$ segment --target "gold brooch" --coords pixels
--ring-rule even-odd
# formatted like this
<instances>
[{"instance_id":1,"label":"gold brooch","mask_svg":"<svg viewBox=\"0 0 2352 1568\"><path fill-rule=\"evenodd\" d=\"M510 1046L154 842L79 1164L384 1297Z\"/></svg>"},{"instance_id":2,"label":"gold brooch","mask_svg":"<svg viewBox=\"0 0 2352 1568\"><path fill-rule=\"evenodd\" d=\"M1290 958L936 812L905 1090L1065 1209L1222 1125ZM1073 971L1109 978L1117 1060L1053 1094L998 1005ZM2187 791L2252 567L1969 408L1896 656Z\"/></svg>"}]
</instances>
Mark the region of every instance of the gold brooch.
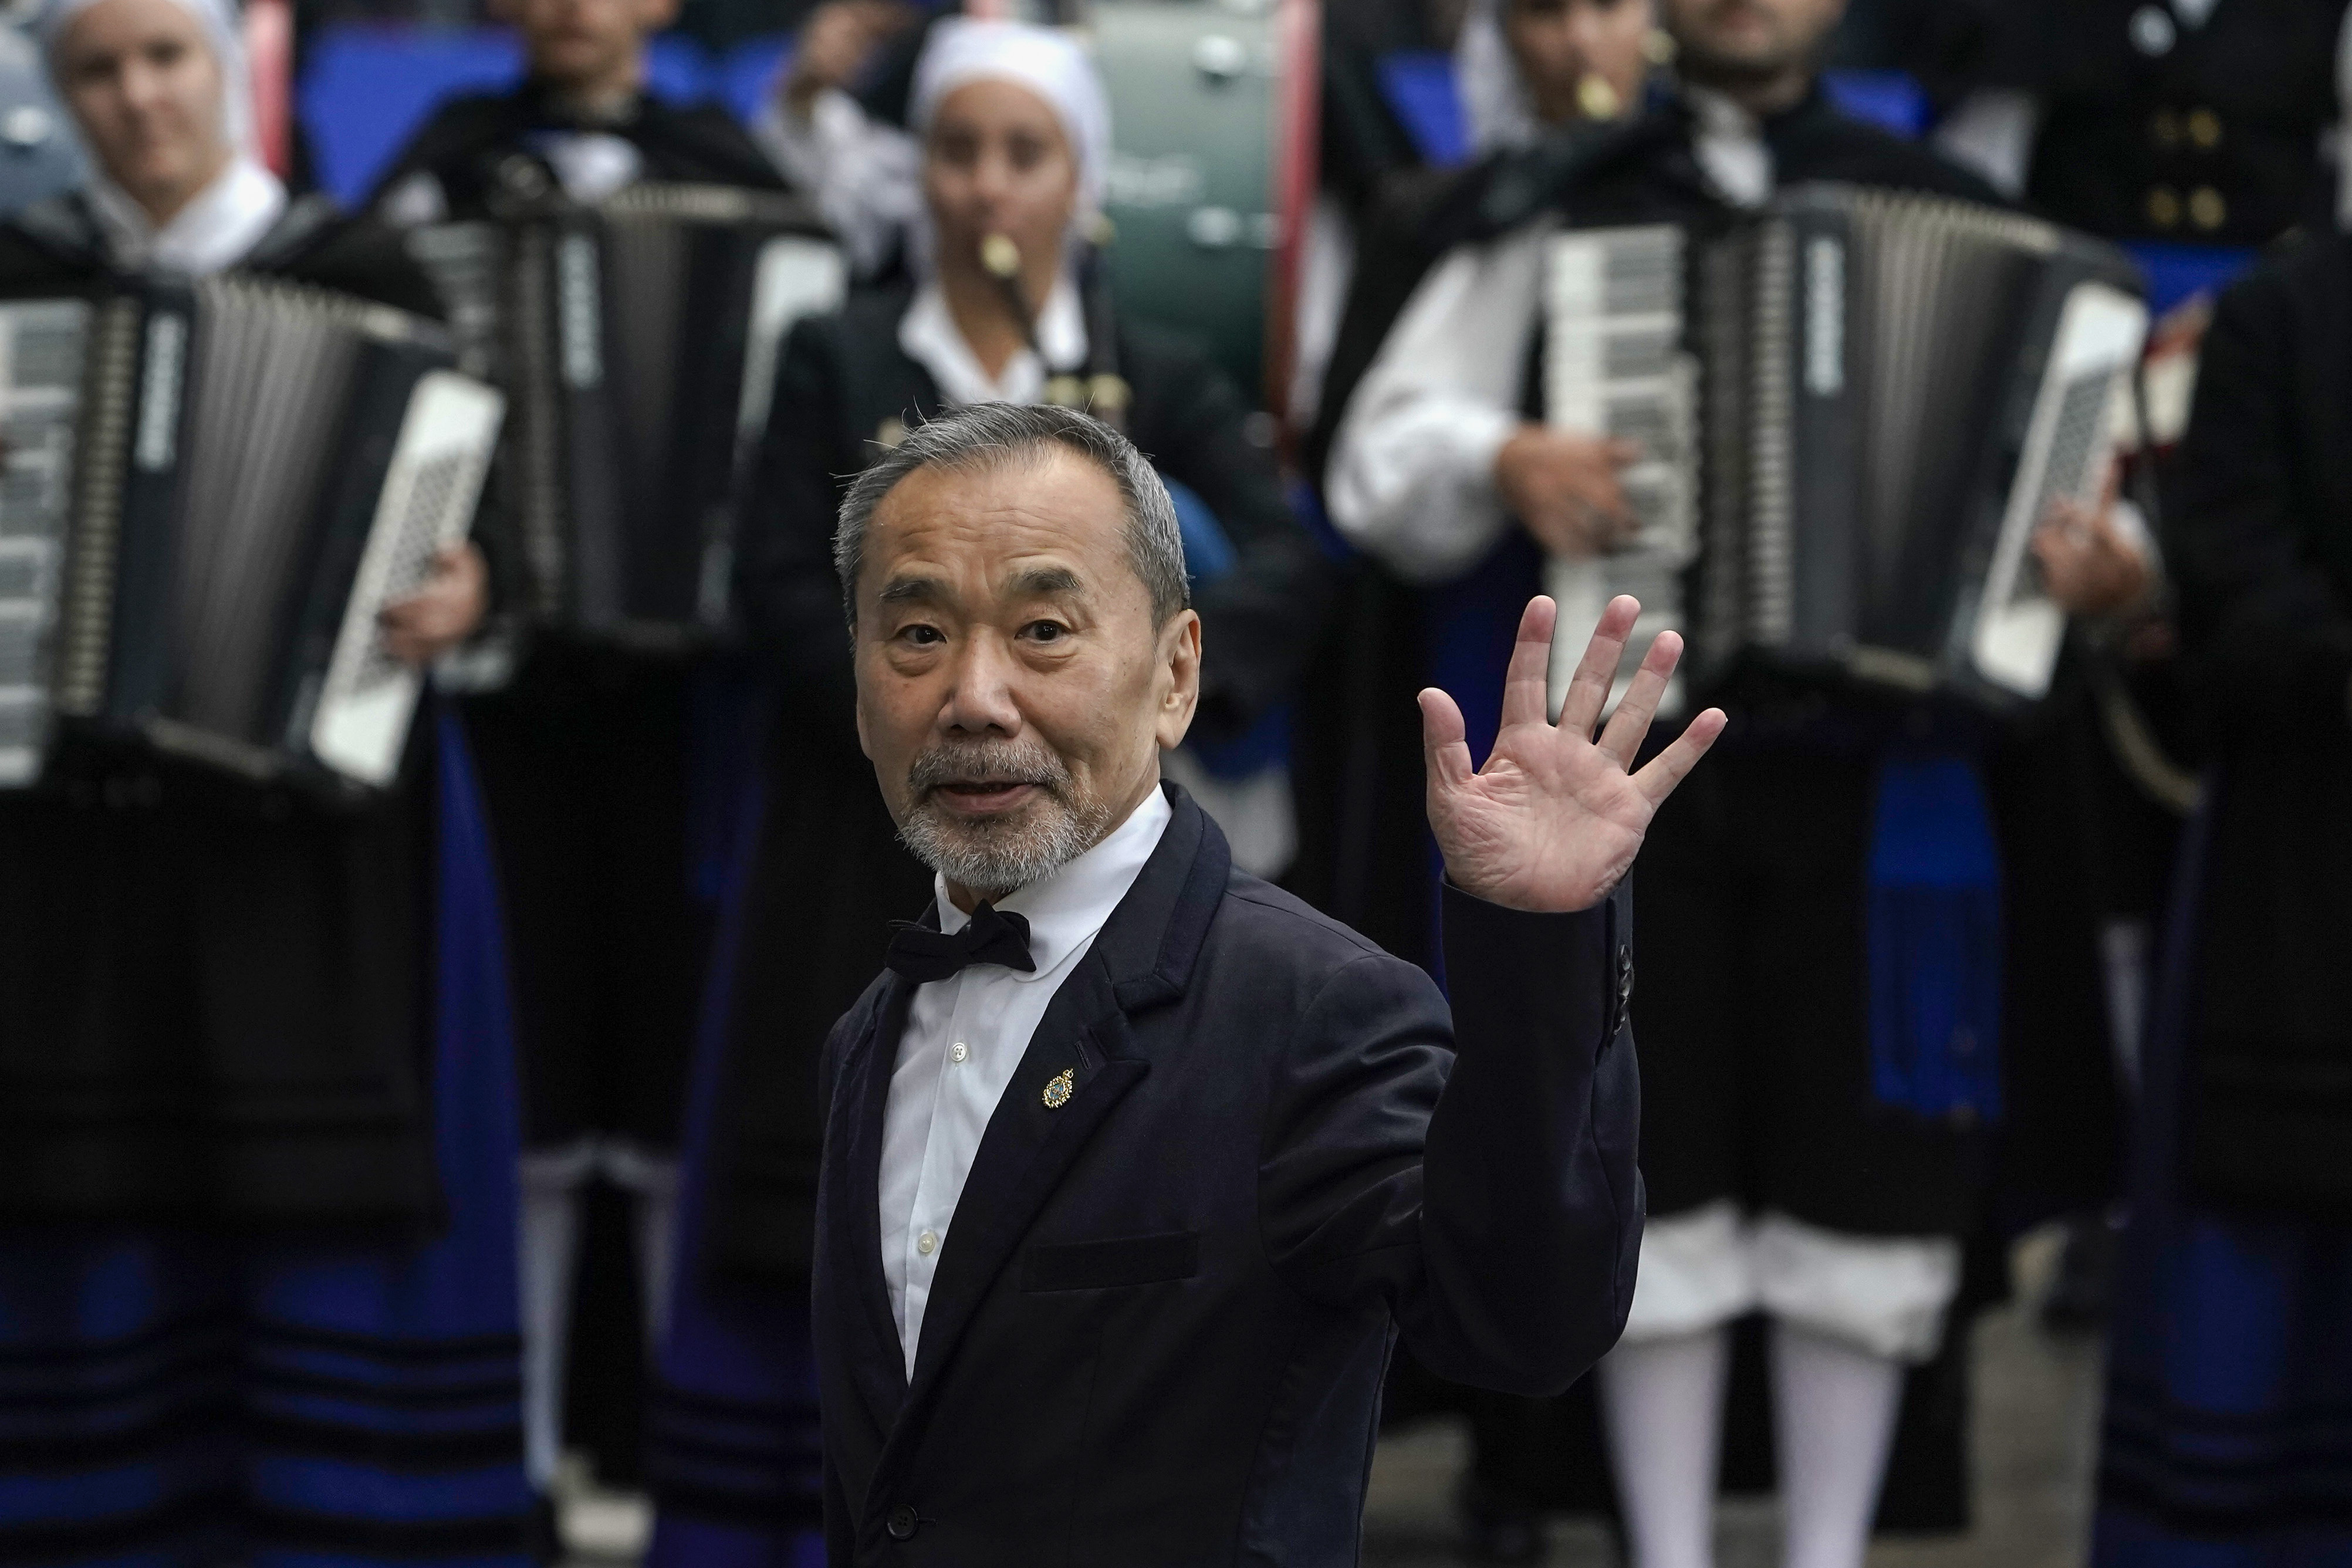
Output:
<instances>
[{"instance_id":1,"label":"gold brooch","mask_svg":"<svg viewBox=\"0 0 2352 1568\"><path fill-rule=\"evenodd\" d=\"M1066 1068L1045 1086L1042 1098L1045 1107L1049 1110L1058 1110L1068 1102L1073 1093L1073 1069Z\"/></svg>"}]
</instances>

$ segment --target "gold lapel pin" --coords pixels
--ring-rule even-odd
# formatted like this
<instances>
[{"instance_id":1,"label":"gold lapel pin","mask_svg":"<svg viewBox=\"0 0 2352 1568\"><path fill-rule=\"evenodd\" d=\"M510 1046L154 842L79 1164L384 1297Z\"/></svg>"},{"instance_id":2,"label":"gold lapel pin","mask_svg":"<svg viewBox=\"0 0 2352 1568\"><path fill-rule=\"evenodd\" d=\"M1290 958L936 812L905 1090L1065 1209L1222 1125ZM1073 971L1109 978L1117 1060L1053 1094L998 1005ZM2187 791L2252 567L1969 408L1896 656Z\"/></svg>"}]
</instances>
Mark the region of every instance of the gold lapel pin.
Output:
<instances>
[{"instance_id":1,"label":"gold lapel pin","mask_svg":"<svg viewBox=\"0 0 2352 1568\"><path fill-rule=\"evenodd\" d=\"M1047 1110L1058 1110L1067 1103L1073 1093L1073 1069L1066 1068L1045 1086L1042 1097L1043 1103Z\"/></svg>"}]
</instances>

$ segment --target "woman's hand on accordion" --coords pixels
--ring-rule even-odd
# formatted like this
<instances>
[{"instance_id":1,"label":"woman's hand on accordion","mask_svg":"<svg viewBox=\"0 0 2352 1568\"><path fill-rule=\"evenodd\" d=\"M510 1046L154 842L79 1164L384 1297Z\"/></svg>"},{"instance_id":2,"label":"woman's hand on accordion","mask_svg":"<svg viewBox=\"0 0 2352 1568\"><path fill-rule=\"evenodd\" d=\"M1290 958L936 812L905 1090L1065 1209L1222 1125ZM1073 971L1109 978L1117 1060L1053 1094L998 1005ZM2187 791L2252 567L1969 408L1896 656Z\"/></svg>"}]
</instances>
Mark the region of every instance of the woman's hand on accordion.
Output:
<instances>
[{"instance_id":1,"label":"woman's hand on accordion","mask_svg":"<svg viewBox=\"0 0 2352 1568\"><path fill-rule=\"evenodd\" d=\"M1427 769L1427 812L1450 880L1464 891L1506 907L1543 913L1589 909L1604 899L1632 866L1654 813L1703 756L1727 723L1722 710L1710 708L1690 721L1676 738L1638 772L1629 772L1683 648L1673 631L1658 635L1605 728L1593 735L1640 609L1633 597L1620 595L1606 607L1571 680L1557 724L1548 719L1548 679L1556 609L1551 599L1538 596L1525 609L1507 675L1496 741L1483 768L1473 770L1463 716L1451 696L1433 687L1420 693Z\"/></svg>"},{"instance_id":2,"label":"woman's hand on accordion","mask_svg":"<svg viewBox=\"0 0 2352 1568\"><path fill-rule=\"evenodd\" d=\"M2158 575L2148 550L2127 534L2116 513L2118 478L2111 467L2096 508L2064 499L2053 503L2031 543L2051 599L2072 616L2091 617L2121 615L2144 605L2154 594Z\"/></svg>"},{"instance_id":3,"label":"woman's hand on accordion","mask_svg":"<svg viewBox=\"0 0 2352 1568\"><path fill-rule=\"evenodd\" d=\"M1622 490L1620 470L1641 457L1640 446L1627 441L1563 430L1531 423L1521 426L1505 443L1495 458L1495 481L1501 500L1548 553L1574 559L1607 553L1629 542L1637 525Z\"/></svg>"},{"instance_id":4,"label":"woman's hand on accordion","mask_svg":"<svg viewBox=\"0 0 2352 1568\"><path fill-rule=\"evenodd\" d=\"M420 667L430 663L465 640L480 624L488 608L487 567L479 548L468 542L444 548L436 557L434 574L416 593L387 605L379 616L386 647L396 658Z\"/></svg>"}]
</instances>

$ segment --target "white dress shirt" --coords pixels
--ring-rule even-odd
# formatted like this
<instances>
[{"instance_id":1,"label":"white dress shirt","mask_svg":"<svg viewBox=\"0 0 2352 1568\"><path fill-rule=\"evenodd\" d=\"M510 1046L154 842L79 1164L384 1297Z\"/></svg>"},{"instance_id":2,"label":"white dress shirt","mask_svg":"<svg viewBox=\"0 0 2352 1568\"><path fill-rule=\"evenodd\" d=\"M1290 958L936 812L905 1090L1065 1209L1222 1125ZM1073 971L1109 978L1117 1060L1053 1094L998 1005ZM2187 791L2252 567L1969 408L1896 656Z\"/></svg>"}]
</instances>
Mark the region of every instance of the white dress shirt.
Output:
<instances>
[{"instance_id":1,"label":"white dress shirt","mask_svg":"<svg viewBox=\"0 0 2352 1568\"><path fill-rule=\"evenodd\" d=\"M989 376L961 333L936 279L924 282L899 323L898 339L902 351L929 372L941 395L951 406L995 401L1031 405L1044 402L1050 366L1067 368L1084 364L1090 345L1084 313L1076 287L1066 274L1056 280L1034 322L1035 340L1045 359L1025 347L1015 352L997 376Z\"/></svg>"},{"instance_id":2,"label":"white dress shirt","mask_svg":"<svg viewBox=\"0 0 2352 1568\"><path fill-rule=\"evenodd\" d=\"M1145 866L1173 815L1163 792L1155 788L1119 827L1055 874L1007 895L996 907L1026 917L1034 971L1025 973L993 964L974 964L948 979L919 985L901 1037L887 1093L877 1186L882 1262L908 1374L913 1373L929 1292L964 1184L985 1131L1048 1005ZM959 931L971 918L951 904L942 878L936 892L941 930Z\"/></svg>"}]
</instances>

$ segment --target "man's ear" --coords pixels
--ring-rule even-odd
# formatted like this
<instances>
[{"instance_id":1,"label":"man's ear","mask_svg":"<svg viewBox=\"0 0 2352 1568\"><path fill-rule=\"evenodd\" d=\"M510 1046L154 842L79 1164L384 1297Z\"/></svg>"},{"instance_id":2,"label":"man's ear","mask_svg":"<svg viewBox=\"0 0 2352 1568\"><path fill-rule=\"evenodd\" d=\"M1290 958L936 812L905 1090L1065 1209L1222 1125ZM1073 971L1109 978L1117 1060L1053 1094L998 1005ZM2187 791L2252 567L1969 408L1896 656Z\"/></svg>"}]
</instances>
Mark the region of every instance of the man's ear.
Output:
<instances>
[{"instance_id":1,"label":"man's ear","mask_svg":"<svg viewBox=\"0 0 2352 1568\"><path fill-rule=\"evenodd\" d=\"M1194 716L1199 700L1202 645L1201 619L1196 612L1186 608L1171 618L1159 633L1158 661L1159 704L1155 725L1156 737L1162 751L1181 745Z\"/></svg>"},{"instance_id":2,"label":"man's ear","mask_svg":"<svg viewBox=\"0 0 2352 1568\"><path fill-rule=\"evenodd\" d=\"M681 0L635 0L640 33L648 36L662 31L675 23L680 12Z\"/></svg>"}]
</instances>

